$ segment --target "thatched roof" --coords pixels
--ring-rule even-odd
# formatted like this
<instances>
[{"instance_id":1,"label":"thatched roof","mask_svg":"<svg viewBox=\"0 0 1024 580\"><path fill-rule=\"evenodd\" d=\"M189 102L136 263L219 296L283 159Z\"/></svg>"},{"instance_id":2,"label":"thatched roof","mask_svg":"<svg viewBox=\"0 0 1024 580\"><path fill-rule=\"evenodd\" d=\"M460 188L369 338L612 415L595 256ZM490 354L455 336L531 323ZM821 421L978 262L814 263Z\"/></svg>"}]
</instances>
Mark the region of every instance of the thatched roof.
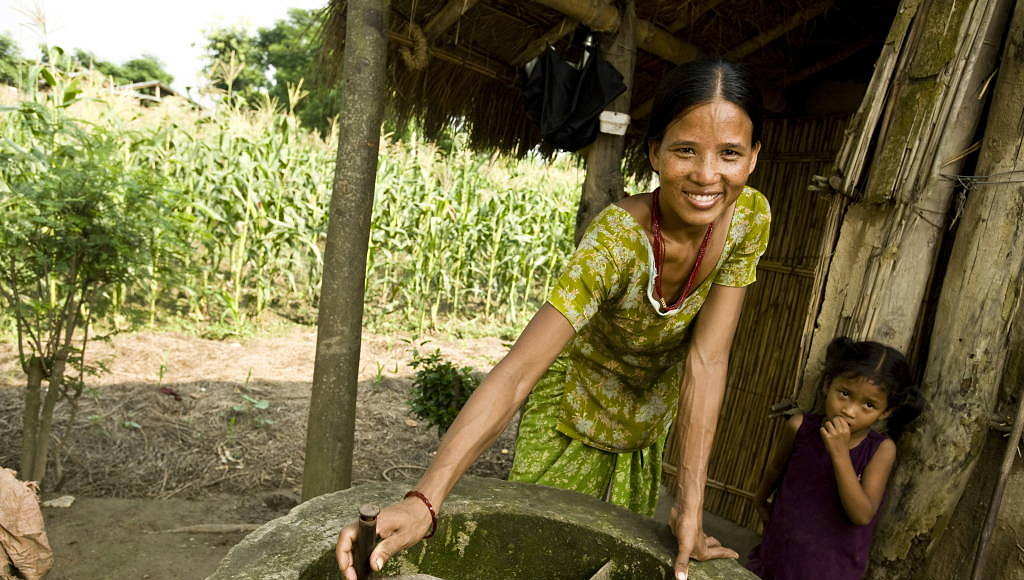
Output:
<instances>
[{"instance_id":1,"label":"thatched roof","mask_svg":"<svg viewBox=\"0 0 1024 580\"><path fill-rule=\"evenodd\" d=\"M436 136L453 121L468 131L473 147L523 154L540 144L539 132L525 113L516 81L522 64L545 46L545 37L557 48L567 47L577 22L550 6L586 5L588 14L610 14L603 5L616 6L603 0L391 0L389 66L392 91L391 109L399 122L417 118L429 136ZM648 35L637 54L628 147L636 145L643 130L646 111L661 76L693 48L706 56L722 56L750 64L779 112L784 112L782 104L822 78L867 81L898 4L897 0L636 0L637 16ZM331 0L325 20L325 53L337 71L344 40L344 0ZM655 35L662 46L652 48Z\"/></svg>"}]
</instances>

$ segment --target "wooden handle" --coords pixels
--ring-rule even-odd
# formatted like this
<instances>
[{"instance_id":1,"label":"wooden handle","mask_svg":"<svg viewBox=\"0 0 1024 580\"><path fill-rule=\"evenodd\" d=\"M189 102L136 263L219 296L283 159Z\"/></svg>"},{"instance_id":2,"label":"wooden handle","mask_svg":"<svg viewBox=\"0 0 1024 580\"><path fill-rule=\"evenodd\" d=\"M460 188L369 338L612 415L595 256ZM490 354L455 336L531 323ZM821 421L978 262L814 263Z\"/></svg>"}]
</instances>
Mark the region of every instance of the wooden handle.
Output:
<instances>
[{"instance_id":1,"label":"wooden handle","mask_svg":"<svg viewBox=\"0 0 1024 580\"><path fill-rule=\"evenodd\" d=\"M366 504L359 508L358 532L354 548L353 557L358 580L367 580L372 578L373 573L370 563L370 557L375 546L377 538L376 531L376 520L380 510L376 505Z\"/></svg>"}]
</instances>

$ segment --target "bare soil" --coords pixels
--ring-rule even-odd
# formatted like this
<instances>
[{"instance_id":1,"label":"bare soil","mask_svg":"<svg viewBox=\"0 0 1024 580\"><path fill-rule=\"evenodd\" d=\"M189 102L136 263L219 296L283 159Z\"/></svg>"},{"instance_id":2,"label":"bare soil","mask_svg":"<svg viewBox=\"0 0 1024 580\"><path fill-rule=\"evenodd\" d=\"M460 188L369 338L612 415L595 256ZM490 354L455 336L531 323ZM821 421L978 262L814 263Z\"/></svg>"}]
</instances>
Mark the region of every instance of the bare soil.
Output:
<instances>
[{"instance_id":1,"label":"bare soil","mask_svg":"<svg viewBox=\"0 0 1024 580\"><path fill-rule=\"evenodd\" d=\"M73 494L78 501L69 509L46 508L47 528L57 556L52 578L204 578L242 534L178 534L164 531L188 525L219 523L260 523L287 512L289 504L264 497L269 491L298 492L301 480L305 431L315 349L315 328L279 323L271 329L245 339L216 341L173 332L140 332L116 336L111 343L90 345L88 359L105 362L110 372L88 380L72 425L69 405L58 407L44 497ZM486 372L508 349L498 338L459 339L364 335L357 407L353 483L418 478L437 449L438 433L410 415L406 403L414 374L409 365L414 347L423 352L438 348L450 361ZM23 383L14 344L0 344L0 466L18 467ZM515 422L469 471L477 475L505 478L511 465Z\"/></svg>"}]
</instances>

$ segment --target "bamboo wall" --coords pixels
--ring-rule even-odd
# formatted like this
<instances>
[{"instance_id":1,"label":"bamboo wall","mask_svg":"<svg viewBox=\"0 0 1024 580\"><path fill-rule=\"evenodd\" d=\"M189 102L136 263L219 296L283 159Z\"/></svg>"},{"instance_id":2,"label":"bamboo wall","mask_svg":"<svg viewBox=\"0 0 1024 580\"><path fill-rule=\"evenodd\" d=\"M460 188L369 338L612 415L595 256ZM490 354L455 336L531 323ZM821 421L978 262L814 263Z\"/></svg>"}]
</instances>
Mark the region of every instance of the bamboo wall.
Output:
<instances>
[{"instance_id":1,"label":"bamboo wall","mask_svg":"<svg viewBox=\"0 0 1024 580\"><path fill-rule=\"evenodd\" d=\"M758 267L758 281L748 289L745 305L732 350L728 385L710 464L704 509L750 528L759 529L759 521L752 500L769 455L771 445L782 422L768 417L770 406L784 399L796 397L802 349L810 309L818 306L816 278L823 240L830 247L838 200L806 191L812 175L824 173L841 144L847 116L809 119L771 119L766 122L761 159L749 183L764 193L772 206L771 242ZM677 446L672 435L665 457L666 477L674 477Z\"/></svg>"}]
</instances>

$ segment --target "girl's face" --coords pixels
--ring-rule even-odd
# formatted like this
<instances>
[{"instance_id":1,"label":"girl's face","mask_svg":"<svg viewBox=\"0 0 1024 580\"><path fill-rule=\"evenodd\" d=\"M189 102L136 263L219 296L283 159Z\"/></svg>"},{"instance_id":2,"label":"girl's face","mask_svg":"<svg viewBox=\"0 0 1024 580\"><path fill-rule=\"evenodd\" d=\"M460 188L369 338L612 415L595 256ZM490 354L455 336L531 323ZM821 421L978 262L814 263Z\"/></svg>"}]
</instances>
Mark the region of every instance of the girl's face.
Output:
<instances>
[{"instance_id":1,"label":"girl's face","mask_svg":"<svg viewBox=\"0 0 1024 580\"><path fill-rule=\"evenodd\" d=\"M729 101L716 100L693 107L681 114L667 126L663 139L649 144L649 156L652 167L660 175L662 205L687 226L706 226L724 214L728 207L738 198L755 167L760 144L752 144L752 121L743 109Z\"/></svg>"},{"instance_id":2,"label":"girl's face","mask_svg":"<svg viewBox=\"0 0 1024 580\"><path fill-rule=\"evenodd\" d=\"M888 402L885 390L873 383L861 377L837 377L831 381L826 390L825 410L828 418L843 417L849 424L851 432L863 431L870 428L877 420L887 418L891 411L887 410Z\"/></svg>"}]
</instances>

